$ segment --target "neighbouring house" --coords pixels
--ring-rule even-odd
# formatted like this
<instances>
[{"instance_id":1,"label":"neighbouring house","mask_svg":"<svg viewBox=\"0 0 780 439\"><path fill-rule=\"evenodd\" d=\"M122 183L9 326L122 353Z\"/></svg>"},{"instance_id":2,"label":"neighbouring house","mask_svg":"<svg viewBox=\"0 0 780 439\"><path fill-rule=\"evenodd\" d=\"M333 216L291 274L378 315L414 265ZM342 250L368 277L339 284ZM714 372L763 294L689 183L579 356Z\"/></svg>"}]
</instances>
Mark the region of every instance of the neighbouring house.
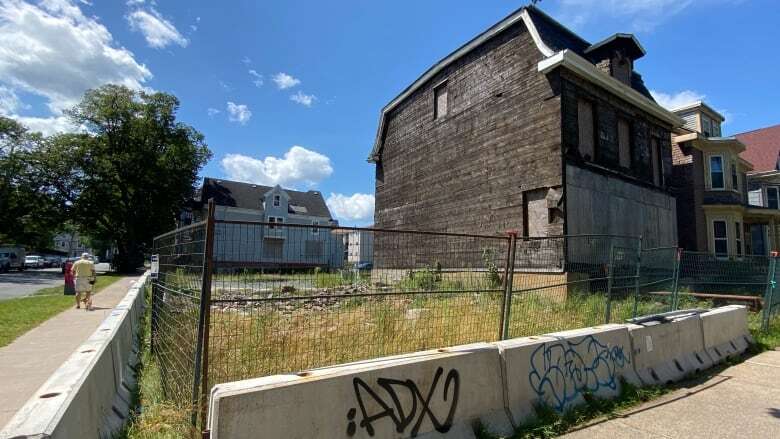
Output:
<instances>
[{"instance_id":1,"label":"neighbouring house","mask_svg":"<svg viewBox=\"0 0 780 439\"><path fill-rule=\"evenodd\" d=\"M346 235L346 244L347 262L353 265L364 266L373 262L373 236L374 232L365 230L350 230Z\"/></svg>"},{"instance_id":2,"label":"neighbouring house","mask_svg":"<svg viewBox=\"0 0 780 439\"><path fill-rule=\"evenodd\" d=\"M66 257L79 257L85 252L95 256L97 251L89 246L87 240L82 237L78 232L63 232L55 235L53 239L54 243L54 250L66 255ZM105 255L96 255L100 257L109 257L110 253Z\"/></svg>"},{"instance_id":3,"label":"neighbouring house","mask_svg":"<svg viewBox=\"0 0 780 439\"><path fill-rule=\"evenodd\" d=\"M294 227L294 225L319 226L335 226L339 223L333 218L321 193L317 191L299 191L284 189L277 185L273 187L205 177L198 194L188 204L188 208L180 215L181 225L204 220L207 216L207 204L209 199L215 199L215 220L236 221L241 223L216 223L214 255L216 263L222 266L300 268L312 267L331 268L343 266L344 258L343 238L327 228L307 227ZM271 223L264 226L251 223ZM293 226L279 226L273 224L288 224Z\"/></svg>"},{"instance_id":4,"label":"neighbouring house","mask_svg":"<svg viewBox=\"0 0 780 439\"><path fill-rule=\"evenodd\" d=\"M698 101L674 110L685 122L685 126L672 136L673 164L673 186L677 201L677 212L679 244L684 250L714 253L718 257L767 254L772 244L768 242L767 231L780 216L780 210L767 209L748 202L749 173L753 170L753 165L739 155L747 149L738 137L724 137L720 130L725 118L705 103Z\"/></svg>"},{"instance_id":5,"label":"neighbouring house","mask_svg":"<svg viewBox=\"0 0 780 439\"><path fill-rule=\"evenodd\" d=\"M590 234L644 235L646 247L677 245L676 203L669 189L672 175L671 131L682 125L682 119L655 103L634 65L646 52L632 34L615 34L595 43L588 42L531 5L514 12L432 66L382 109L376 139L368 159L375 164L376 195L375 220L377 228L398 228L448 232L492 234L515 228L525 237ZM375 258L382 248L378 243Z\"/></svg>"},{"instance_id":6,"label":"neighbouring house","mask_svg":"<svg viewBox=\"0 0 780 439\"><path fill-rule=\"evenodd\" d=\"M749 161L753 166L753 170L748 175L748 201L751 208L755 206L762 207L769 217L760 230L754 229L756 241L763 240L765 252L780 251L780 240L778 236L778 228L780 208L780 168L779 164L780 144L780 125L776 125L739 134L735 137L745 145L745 150L741 153L741 157Z\"/></svg>"}]
</instances>

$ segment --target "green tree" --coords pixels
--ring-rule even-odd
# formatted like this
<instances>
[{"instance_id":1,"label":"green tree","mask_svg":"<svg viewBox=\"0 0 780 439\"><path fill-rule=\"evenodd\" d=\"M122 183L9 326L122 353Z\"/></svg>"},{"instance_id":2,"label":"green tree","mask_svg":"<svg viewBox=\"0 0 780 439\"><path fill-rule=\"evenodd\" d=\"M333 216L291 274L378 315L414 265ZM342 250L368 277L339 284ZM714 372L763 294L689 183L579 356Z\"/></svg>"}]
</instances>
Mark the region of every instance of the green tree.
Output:
<instances>
[{"instance_id":1,"label":"green tree","mask_svg":"<svg viewBox=\"0 0 780 439\"><path fill-rule=\"evenodd\" d=\"M51 247L53 234L65 217L68 209L63 199L59 198L45 185L38 180L39 174L34 166L33 155L46 140L39 134L30 132L15 120L0 116L0 243L8 243L24 245L31 249L46 249Z\"/></svg>"},{"instance_id":2,"label":"green tree","mask_svg":"<svg viewBox=\"0 0 780 439\"><path fill-rule=\"evenodd\" d=\"M156 235L172 228L179 210L192 192L199 171L211 156L202 134L190 126L175 120L179 102L176 97L165 93L148 93L117 85L106 85L87 92L80 103L68 112L73 124L82 127L82 133L57 135L47 139L31 154L33 166L42 185L49 188L55 198L65 200L70 218L91 239L112 243L117 249L113 264L121 271L132 271L143 263L143 255Z\"/></svg>"}]
</instances>

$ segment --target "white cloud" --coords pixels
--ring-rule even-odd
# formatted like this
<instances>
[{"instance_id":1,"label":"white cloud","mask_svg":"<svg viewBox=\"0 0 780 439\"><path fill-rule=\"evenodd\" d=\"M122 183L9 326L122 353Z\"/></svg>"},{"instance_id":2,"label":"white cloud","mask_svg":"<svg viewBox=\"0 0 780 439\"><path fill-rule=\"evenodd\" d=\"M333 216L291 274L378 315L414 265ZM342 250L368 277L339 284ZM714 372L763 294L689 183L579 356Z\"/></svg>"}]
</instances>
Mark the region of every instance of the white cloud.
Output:
<instances>
[{"instance_id":1,"label":"white cloud","mask_svg":"<svg viewBox=\"0 0 780 439\"><path fill-rule=\"evenodd\" d=\"M253 80L254 85L259 88L263 86L264 82L264 78L262 74L260 74L251 68L248 72L254 79Z\"/></svg>"},{"instance_id":2,"label":"white cloud","mask_svg":"<svg viewBox=\"0 0 780 439\"><path fill-rule=\"evenodd\" d=\"M144 36L149 46L155 48L163 48L171 44L177 44L182 47L186 47L190 41L182 35L171 22L166 19L154 8L149 8L148 10L138 9L132 12L126 17L132 30L141 32Z\"/></svg>"},{"instance_id":3,"label":"white cloud","mask_svg":"<svg viewBox=\"0 0 780 439\"><path fill-rule=\"evenodd\" d=\"M215 108L209 108L208 107L207 112L210 118L220 113L220 110L219 110Z\"/></svg>"},{"instance_id":4,"label":"white cloud","mask_svg":"<svg viewBox=\"0 0 780 439\"><path fill-rule=\"evenodd\" d=\"M80 128L72 124L69 119L65 116L38 117L14 116L12 117L33 132L40 132L46 136L58 133L78 131Z\"/></svg>"},{"instance_id":5,"label":"white cloud","mask_svg":"<svg viewBox=\"0 0 780 439\"><path fill-rule=\"evenodd\" d=\"M0 85L0 115L10 115L14 113L20 106L20 102L17 96L12 89Z\"/></svg>"},{"instance_id":6,"label":"white cloud","mask_svg":"<svg viewBox=\"0 0 780 439\"><path fill-rule=\"evenodd\" d=\"M246 65L252 64L250 63L252 62L251 60L248 56L244 56L241 61L243 63Z\"/></svg>"},{"instance_id":7,"label":"white cloud","mask_svg":"<svg viewBox=\"0 0 780 439\"><path fill-rule=\"evenodd\" d=\"M300 80L286 73L280 72L272 77L272 79L276 84L278 88L282 90L291 88L296 86L302 82Z\"/></svg>"},{"instance_id":8,"label":"white cloud","mask_svg":"<svg viewBox=\"0 0 780 439\"><path fill-rule=\"evenodd\" d=\"M333 215L340 220L355 222L363 222L373 220L375 197L371 194L356 193L349 196L337 193L331 193L326 202Z\"/></svg>"},{"instance_id":9,"label":"white cloud","mask_svg":"<svg viewBox=\"0 0 780 439\"><path fill-rule=\"evenodd\" d=\"M135 60L133 53L117 45L108 29L94 17L86 17L77 5L67 0L46 0L34 5L17 0L0 0L0 81L7 91L4 95L6 112L26 107L10 98L20 90L43 97L53 117L17 118L44 131L66 128L65 119L60 117L62 110L75 105L81 98L86 90L108 83L117 83L136 89L144 89L144 83L153 76L148 68Z\"/></svg>"},{"instance_id":10,"label":"white cloud","mask_svg":"<svg viewBox=\"0 0 780 439\"><path fill-rule=\"evenodd\" d=\"M693 0L560 0L559 8L561 20L570 24L575 28L580 28L587 23L605 16L623 20L630 29L637 31L650 31L664 21L695 4ZM697 0L696 6L721 3L732 4L740 3L745 0Z\"/></svg>"},{"instance_id":11,"label":"white cloud","mask_svg":"<svg viewBox=\"0 0 780 439\"><path fill-rule=\"evenodd\" d=\"M312 95L307 95L303 93L299 90L297 93L290 96L291 100L304 106L309 107L317 100L316 96Z\"/></svg>"},{"instance_id":12,"label":"white cloud","mask_svg":"<svg viewBox=\"0 0 780 439\"><path fill-rule=\"evenodd\" d=\"M240 123L242 125L246 124L249 120L251 118L252 114L247 105L241 104L236 104L232 102L227 102L227 111L229 116L229 120L231 121Z\"/></svg>"},{"instance_id":13,"label":"white cloud","mask_svg":"<svg viewBox=\"0 0 780 439\"><path fill-rule=\"evenodd\" d=\"M684 90L677 93L669 94L653 90L649 91L658 104L667 109L675 109L697 101L704 100L706 95L690 90Z\"/></svg>"},{"instance_id":14,"label":"white cloud","mask_svg":"<svg viewBox=\"0 0 780 439\"><path fill-rule=\"evenodd\" d=\"M330 160L327 156L297 145L289 149L282 158L271 156L259 159L239 154L228 154L221 161L222 168L228 179L265 185L274 185L278 184L284 187L312 186L330 176L333 170Z\"/></svg>"}]
</instances>

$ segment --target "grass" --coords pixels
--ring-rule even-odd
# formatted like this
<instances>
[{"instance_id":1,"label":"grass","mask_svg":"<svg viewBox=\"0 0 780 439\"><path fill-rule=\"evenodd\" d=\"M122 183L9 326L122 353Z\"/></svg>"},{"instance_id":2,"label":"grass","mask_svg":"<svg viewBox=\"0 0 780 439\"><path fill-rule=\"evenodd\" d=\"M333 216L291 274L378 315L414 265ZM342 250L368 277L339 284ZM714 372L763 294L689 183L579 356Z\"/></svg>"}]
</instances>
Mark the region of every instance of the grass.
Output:
<instances>
[{"instance_id":1,"label":"grass","mask_svg":"<svg viewBox=\"0 0 780 439\"><path fill-rule=\"evenodd\" d=\"M0 301L0 347L6 346L28 331L57 314L73 306L75 301L74 297L64 295L62 286L40 289L31 296L9 299ZM98 292L121 278L119 274L98 275L94 290Z\"/></svg>"},{"instance_id":2,"label":"grass","mask_svg":"<svg viewBox=\"0 0 780 439\"><path fill-rule=\"evenodd\" d=\"M516 439L535 438L549 438L558 436L567 432L576 426L601 417L613 418L623 411L640 404L649 401L670 391L666 388L657 386L645 387L638 387L622 380L619 395L611 399L597 398L590 394L584 394L585 403L570 409L563 413L559 413L547 406L536 406L534 416L519 426L512 438ZM496 438L480 426L477 430L477 438L482 439L492 439Z\"/></svg>"}]
</instances>

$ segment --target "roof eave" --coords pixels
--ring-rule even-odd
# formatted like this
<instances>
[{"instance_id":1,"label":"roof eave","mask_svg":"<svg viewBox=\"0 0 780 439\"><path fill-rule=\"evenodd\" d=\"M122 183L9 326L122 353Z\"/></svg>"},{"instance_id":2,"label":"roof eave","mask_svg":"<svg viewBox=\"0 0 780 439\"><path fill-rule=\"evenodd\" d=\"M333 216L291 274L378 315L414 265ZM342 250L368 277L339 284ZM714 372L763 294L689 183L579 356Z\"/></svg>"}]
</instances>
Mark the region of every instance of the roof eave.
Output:
<instances>
[{"instance_id":1,"label":"roof eave","mask_svg":"<svg viewBox=\"0 0 780 439\"><path fill-rule=\"evenodd\" d=\"M668 123L674 128L682 126L684 122L680 117L662 107L637 91L601 71L591 63L575 53L567 49L559 52L539 62L537 67L539 72L546 74L559 67L565 68L583 78L606 89L664 122Z\"/></svg>"},{"instance_id":2,"label":"roof eave","mask_svg":"<svg viewBox=\"0 0 780 439\"><path fill-rule=\"evenodd\" d=\"M524 22L538 50L546 57L552 56L554 52L542 39L532 19L528 13L528 7L523 7L476 37L434 65L382 109L380 115L377 133L368 161L374 163L378 161L387 114L438 73L453 62L521 20Z\"/></svg>"}]
</instances>

